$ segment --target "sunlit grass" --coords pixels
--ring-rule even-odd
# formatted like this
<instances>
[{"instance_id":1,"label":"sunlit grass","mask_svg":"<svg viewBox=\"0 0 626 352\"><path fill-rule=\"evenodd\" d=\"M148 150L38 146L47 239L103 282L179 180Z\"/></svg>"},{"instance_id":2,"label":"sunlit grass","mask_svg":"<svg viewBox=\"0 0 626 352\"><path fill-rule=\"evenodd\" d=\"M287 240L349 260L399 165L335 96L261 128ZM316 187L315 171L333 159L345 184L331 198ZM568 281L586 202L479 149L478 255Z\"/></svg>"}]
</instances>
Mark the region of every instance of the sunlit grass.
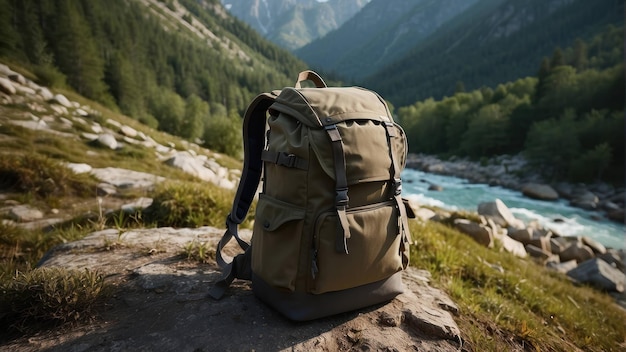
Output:
<instances>
[{"instance_id":1,"label":"sunlit grass","mask_svg":"<svg viewBox=\"0 0 626 352\"><path fill-rule=\"evenodd\" d=\"M411 253L412 266L429 270L433 278L433 284L445 290L462 310L457 320L464 339L476 350L494 351L507 350L507 345L524 346L531 350L568 351L576 347L592 351L617 351L622 349L626 334L626 315L609 296L588 287L576 287L562 275L551 272L529 259L520 259L508 253L482 247L470 238L445 225L432 222L424 223L412 222L411 229L414 242Z\"/></svg>"}]
</instances>

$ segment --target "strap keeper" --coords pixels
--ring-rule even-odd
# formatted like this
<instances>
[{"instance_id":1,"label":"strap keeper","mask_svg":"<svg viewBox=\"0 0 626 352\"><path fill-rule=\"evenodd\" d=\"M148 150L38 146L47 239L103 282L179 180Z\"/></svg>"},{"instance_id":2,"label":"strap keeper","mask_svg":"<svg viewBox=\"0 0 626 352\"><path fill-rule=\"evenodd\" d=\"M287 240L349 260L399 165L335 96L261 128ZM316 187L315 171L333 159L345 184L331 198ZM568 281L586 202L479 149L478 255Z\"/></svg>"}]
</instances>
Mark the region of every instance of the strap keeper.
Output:
<instances>
[{"instance_id":1,"label":"strap keeper","mask_svg":"<svg viewBox=\"0 0 626 352\"><path fill-rule=\"evenodd\" d=\"M395 196L401 195L402 191L402 180L399 178L394 178L393 184L394 190L394 195L397 195Z\"/></svg>"}]
</instances>

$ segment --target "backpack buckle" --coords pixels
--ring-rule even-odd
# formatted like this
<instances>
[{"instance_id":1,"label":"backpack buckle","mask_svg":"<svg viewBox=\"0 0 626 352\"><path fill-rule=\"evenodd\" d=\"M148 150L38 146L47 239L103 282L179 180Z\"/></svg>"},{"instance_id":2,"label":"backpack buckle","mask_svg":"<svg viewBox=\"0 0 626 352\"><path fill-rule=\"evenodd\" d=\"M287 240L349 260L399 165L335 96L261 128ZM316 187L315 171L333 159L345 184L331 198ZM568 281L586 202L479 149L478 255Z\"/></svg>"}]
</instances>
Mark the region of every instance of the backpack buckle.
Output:
<instances>
[{"instance_id":1,"label":"backpack buckle","mask_svg":"<svg viewBox=\"0 0 626 352\"><path fill-rule=\"evenodd\" d=\"M342 189L336 189L336 206L340 206L347 207L349 200L348 194L348 190L349 189L346 188Z\"/></svg>"},{"instance_id":2,"label":"backpack buckle","mask_svg":"<svg viewBox=\"0 0 626 352\"><path fill-rule=\"evenodd\" d=\"M401 195L402 189L402 180L399 178L394 178L393 183L394 191L394 195L398 196Z\"/></svg>"},{"instance_id":3,"label":"backpack buckle","mask_svg":"<svg viewBox=\"0 0 626 352\"><path fill-rule=\"evenodd\" d=\"M291 168L295 167L297 158L295 154L289 154L285 152L280 152L277 157L276 164L278 165L287 167Z\"/></svg>"}]
</instances>

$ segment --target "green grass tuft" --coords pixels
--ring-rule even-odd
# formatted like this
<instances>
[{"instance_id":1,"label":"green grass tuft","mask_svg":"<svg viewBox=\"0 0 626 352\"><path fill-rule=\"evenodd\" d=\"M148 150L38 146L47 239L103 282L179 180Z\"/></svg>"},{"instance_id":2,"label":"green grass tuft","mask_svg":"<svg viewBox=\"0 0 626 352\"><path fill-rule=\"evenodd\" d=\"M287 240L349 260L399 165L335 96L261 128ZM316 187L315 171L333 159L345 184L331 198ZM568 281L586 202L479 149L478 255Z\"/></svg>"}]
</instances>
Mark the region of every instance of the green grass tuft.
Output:
<instances>
[{"instance_id":1,"label":"green grass tuft","mask_svg":"<svg viewBox=\"0 0 626 352\"><path fill-rule=\"evenodd\" d=\"M0 323L11 330L15 330L23 332L30 331L35 327L50 326L57 326L67 324L74 324L92 320L96 317L97 308L103 303L107 291L102 275L88 270L81 271L58 268L40 268L24 273L17 273L12 279L0 281Z\"/></svg>"}]
</instances>

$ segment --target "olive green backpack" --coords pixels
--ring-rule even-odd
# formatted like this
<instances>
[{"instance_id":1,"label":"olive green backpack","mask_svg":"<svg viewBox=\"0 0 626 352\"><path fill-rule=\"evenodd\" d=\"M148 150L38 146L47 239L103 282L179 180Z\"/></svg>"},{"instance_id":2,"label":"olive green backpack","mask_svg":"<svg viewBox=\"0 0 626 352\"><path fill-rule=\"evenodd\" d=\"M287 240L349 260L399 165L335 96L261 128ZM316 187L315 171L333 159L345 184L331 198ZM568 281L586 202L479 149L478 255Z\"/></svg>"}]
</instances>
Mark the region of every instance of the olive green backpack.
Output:
<instances>
[{"instance_id":1,"label":"olive green backpack","mask_svg":"<svg viewBox=\"0 0 626 352\"><path fill-rule=\"evenodd\" d=\"M244 160L242 175L231 212L227 218L227 229L216 250L217 261L223 271L223 277L209 292L213 298L220 299L234 278L252 280L253 294L294 321L310 320L388 301L403 291L401 271L407 267L409 259L409 233L406 214L413 216L401 197L401 171L405 166L407 147L404 131L393 120L385 101L372 91L356 87L329 88L317 74L311 71L303 71L299 76L294 88L259 95L248 107L243 121ZM244 220L256 194L262 176L262 187L256 208L251 246L239 237L236 227ZM223 259L222 248L234 237L245 252L228 263ZM314 88L301 88L301 82L309 80L316 84Z\"/></svg>"}]
</instances>

